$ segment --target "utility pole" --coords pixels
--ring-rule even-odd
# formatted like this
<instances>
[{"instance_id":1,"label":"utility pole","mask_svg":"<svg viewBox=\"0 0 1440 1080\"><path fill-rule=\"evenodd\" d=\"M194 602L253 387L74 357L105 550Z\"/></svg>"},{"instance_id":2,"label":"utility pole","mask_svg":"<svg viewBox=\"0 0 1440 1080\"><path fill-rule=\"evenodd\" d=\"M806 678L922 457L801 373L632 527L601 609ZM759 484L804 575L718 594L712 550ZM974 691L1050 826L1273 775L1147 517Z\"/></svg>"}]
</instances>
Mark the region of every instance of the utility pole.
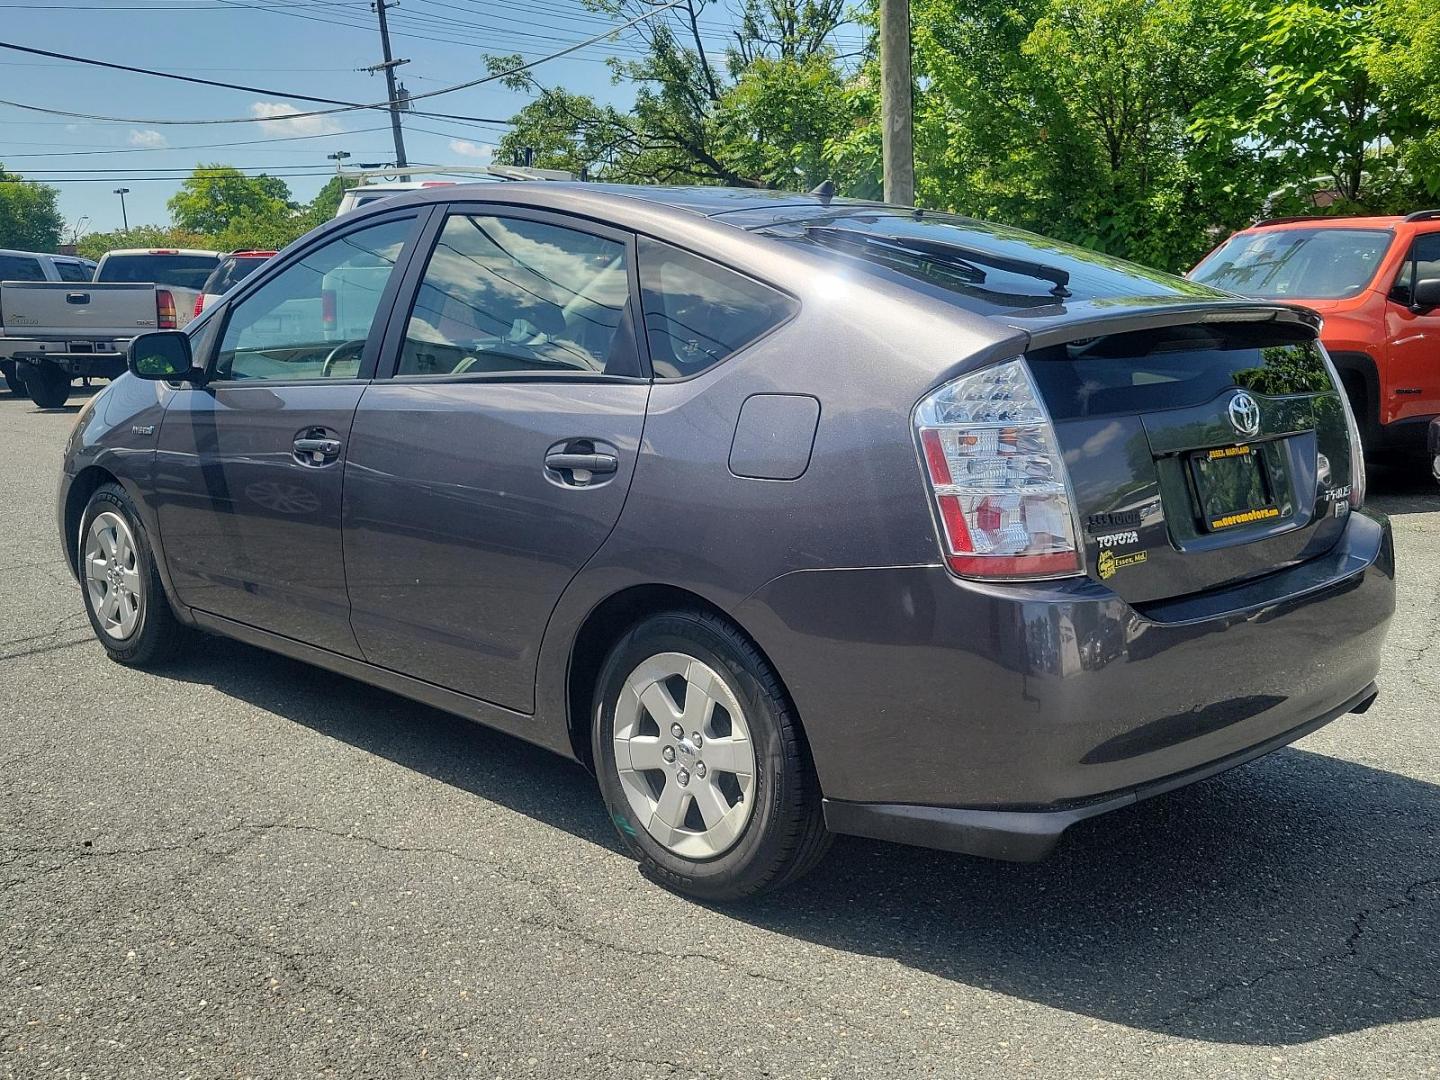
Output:
<instances>
[{"instance_id":1,"label":"utility pole","mask_svg":"<svg viewBox=\"0 0 1440 1080\"><path fill-rule=\"evenodd\" d=\"M121 187L113 190L114 193L120 196L122 212L122 220L124 231L128 232L128 216L126 212L125 196L131 190L125 187Z\"/></svg>"},{"instance_id":2,"label":"utility pole","mask_svg":"<svg viewBox=\"0 0 1440 1080\"><path fill-rule=\"evenodd\" d=\"M383 0L374 0L373 6L377 14L382 46L383 63L367 69L371 71L383 69L385 75L396 161L396 166L403 169L408 166L404 145L400 116L400 103L394 69L409 60L393 58L390 43L386 14L387 8L394 5Z\"/></svg>"},{"instance_id":3,"label":"utility pole","mask_svg":"<svg viewBox=\"0 0 1440 1080\"><path fill-rule=\"evenodd\" d=\"M915 193L910 23L909 0L880 0L880 35L882 98L882 165L885 202L913 206Z\"/></svg>"}]
</instances>

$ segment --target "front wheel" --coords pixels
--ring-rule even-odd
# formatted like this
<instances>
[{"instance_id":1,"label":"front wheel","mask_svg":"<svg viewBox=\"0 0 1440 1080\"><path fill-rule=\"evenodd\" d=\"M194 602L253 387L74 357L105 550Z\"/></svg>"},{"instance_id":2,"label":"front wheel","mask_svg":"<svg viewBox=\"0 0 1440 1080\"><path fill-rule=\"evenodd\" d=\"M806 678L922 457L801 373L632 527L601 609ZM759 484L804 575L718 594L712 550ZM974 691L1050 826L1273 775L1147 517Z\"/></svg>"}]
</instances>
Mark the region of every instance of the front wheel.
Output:
<instances>
[{"instance_id":1,"label":"front wheel","mask_svg":"<svg viewBox=\"0 0 1440 1080\"><path fill-rule=\"evenodd\" d=\"M154 554L132 501L118 484L104 484L93 493L81 519L78 553L78 567L85 607L94 632L112 660L139 668L162 663L179 653L188 631L177 620L170 606L155 564Z\"/></svg>"},{"instance_id":2,"label":"front wheel","mask_svg":"<svg viewBox=\"0 0 1440 1080\"><path fill-rule=\"evenodd\" d=\"M37 406L47 409L62 407L69 398L71 382L69 373L50 363L25 364L21 370L26 391Z\"/></svg>"},{"instance_id":3,"label":"front wheel","mask_svg":"<svg viewBox=\"0 0 1440 1080\"><path fill-rule=\"evenodd\" d=\"M818 784L798 721L774 671L745 636L725 620L705 612L677 611L652 616L634 628L612 651L598 679L592 748L601 790L619 834L650 876L676 891L708 901L736 900L783 886L809 870L828 848Z\"/></svg>"}]
</instances>

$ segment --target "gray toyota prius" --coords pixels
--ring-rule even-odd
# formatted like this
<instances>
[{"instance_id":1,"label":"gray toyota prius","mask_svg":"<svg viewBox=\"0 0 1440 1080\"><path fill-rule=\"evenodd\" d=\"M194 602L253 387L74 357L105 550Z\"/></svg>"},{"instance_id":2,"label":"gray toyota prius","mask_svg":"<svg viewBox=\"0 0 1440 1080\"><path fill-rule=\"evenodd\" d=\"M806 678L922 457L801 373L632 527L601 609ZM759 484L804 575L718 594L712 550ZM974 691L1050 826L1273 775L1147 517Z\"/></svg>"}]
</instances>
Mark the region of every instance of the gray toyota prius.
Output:
<instances>
[{"instance_id":1,"label":"gray toyota prius","mask_svg":"<svg viewBox=\"0 0 1440 1080\"><path fill-rule=\"evenodd\" d=\"M136 338L127 373L83 408L66 451L57 515L96 637L119 663L159 665L202 630L317 664L527 739L590 767L621 839L657 881L705 900L735 899L791 882L818 861L836 831L1017 861L1042 858L1071 824L1223 771L1370 705L1395 593L1390 526L1368 510L1357 431L1309 310L1235 296L1028 233L960 217L809 193L518 183L435 188L389 199L321 227L273 259L186 329Z\"/></svg>"}]
</instances>

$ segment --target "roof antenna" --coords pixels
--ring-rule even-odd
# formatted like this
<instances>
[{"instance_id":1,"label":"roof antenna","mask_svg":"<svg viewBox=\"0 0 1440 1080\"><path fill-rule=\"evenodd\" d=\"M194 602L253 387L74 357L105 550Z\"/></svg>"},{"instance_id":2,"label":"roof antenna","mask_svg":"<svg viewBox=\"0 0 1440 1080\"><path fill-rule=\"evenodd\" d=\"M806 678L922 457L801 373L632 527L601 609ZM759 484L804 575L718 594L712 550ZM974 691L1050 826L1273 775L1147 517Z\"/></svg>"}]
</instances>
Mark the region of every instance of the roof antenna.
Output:
<instances>
[{"instance_id":1,"label":"roof antenna","mask_svg":"<svg viewBox=\"0 0 1440 1080\"><path fill-rule=\"evenodd\" d=\"M835 195L836 190L834 182L830 179L826 179L808 193L815 197L824 205L828 206Z\"/></svg>"}]
</instances>

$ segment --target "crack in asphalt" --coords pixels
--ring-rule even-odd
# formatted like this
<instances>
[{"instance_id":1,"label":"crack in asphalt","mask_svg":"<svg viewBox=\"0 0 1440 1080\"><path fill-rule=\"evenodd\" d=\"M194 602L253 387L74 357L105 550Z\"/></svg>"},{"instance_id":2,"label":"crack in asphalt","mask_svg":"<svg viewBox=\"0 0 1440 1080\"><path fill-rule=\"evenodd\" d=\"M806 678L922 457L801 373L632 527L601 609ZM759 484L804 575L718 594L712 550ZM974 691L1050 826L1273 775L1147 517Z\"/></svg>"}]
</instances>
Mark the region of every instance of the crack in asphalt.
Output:
<instances>
[{"instance_id":1,"label":"crack in asphalt","mask_svg":"<svg viewBox=\"0 0 1440 1080\"><path fill-rule=\"evenodd\" d=\"M1278 975L1302 973L1357 959L1360 941L1372 919L1417 903L1434 903L1440 898L1420 898L1415 895L1420 889L1440 884L1440 876L1417 880L1407 885L1397 897L1382 905L1360 909L1350 918L1352 928L1343 945L1343 951L1323 955L1303 964L1279 965L1264 970L1252 977L1222 981L1204 992L1189 997L1183 1005L1159 1018L1161 1023L1169 1023L1181 1018L1199 1006L1209 1005L1238 990L1248 990ZM1437 998L1416 991L1395 976L1379 972L1371 965L1365 964L1363 968L1406 991L1419 1000L1432 1001Z\"/></svg>"}]
</instances>

